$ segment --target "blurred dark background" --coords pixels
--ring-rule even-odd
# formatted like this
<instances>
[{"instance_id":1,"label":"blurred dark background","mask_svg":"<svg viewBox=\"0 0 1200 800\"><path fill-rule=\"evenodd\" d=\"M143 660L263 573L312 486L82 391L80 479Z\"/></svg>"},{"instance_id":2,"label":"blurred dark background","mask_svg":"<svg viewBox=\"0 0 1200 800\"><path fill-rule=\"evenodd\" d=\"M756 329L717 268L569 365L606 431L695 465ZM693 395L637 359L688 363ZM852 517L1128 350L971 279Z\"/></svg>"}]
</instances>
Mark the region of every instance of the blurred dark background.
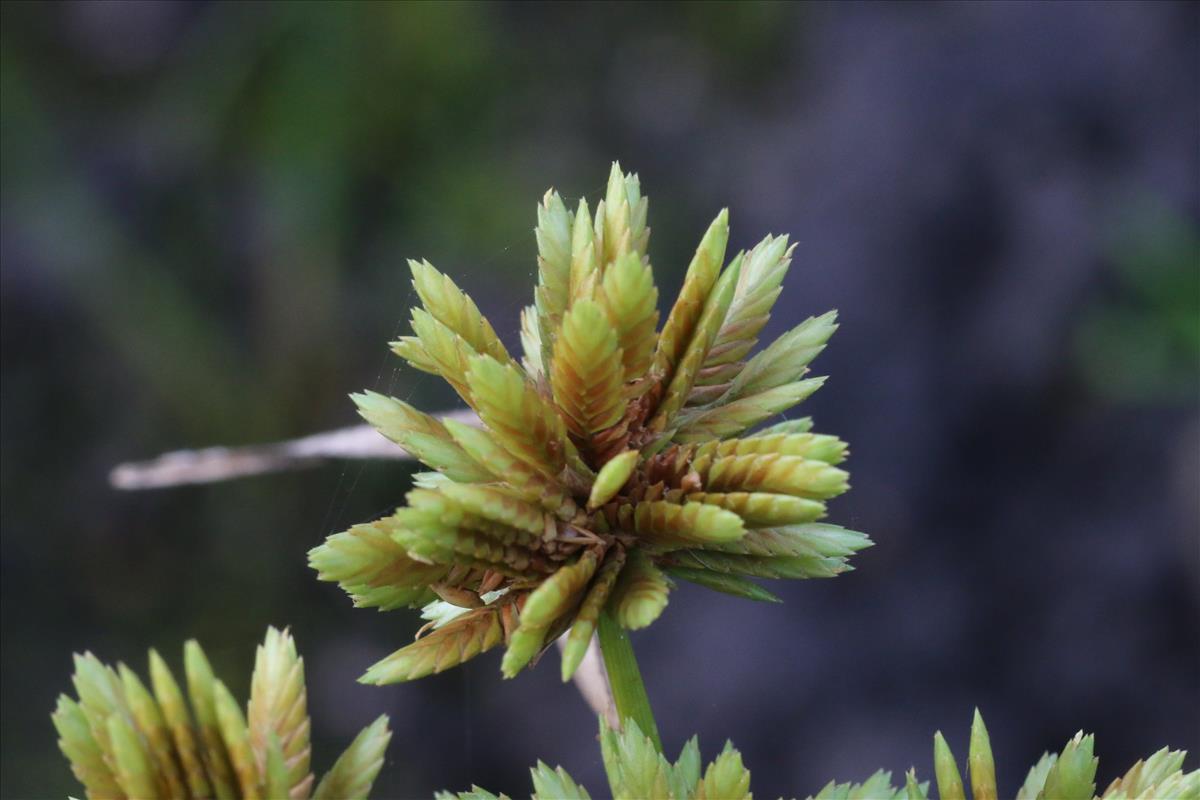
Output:
<instances>
[{"instance_id":1,"label":"blurred dark background","mask_svg":"<svg viewBox=\"0 0 1200 800\"><path fill-rule=\"evenodd\" d=\"M832 520L868 532L877 542L842 579L778 586L786 605L764 607L681 587L660 623L634 639L670 751L696 731L709 758L728 736L745 752L759 797L813 793L830 778L861 779L878 766L931 774L931 732L941 727L961 756L976 703L989 721L1004 793L1012 793L1032 760L1082 728L1096 732L1102 781L1163 744L1200 749L1200 413L1200 161L1200 5L1167 3L773 4L632 5L7 2L0 7L0 142L2 146L2 796L58 798L75 789L47 717L80 649L144 668L148 645L179 659L182 640L198 636L235 693L245 693L253 649L267 624L291 624L307 661L318 768L381 710L392 714L395 736L375 796L402 799L472 784L524 795L535 758L562 764L603 795L593 720L571 687L559 684L556 656L517 681L502 682L494 653L443 676L381 690L353 682L368 664L411 639L416 614L356 611L337 587L316 582L304 554L330 532L378 515L403 498L411 469L394 463L347 464L214 486L121 494L105 483L112 464L180 447L269 441L354 423L348 392L371 386L433 409L452 404L450 389L390 357L384 343L403 330L412 298L403 258L426 256L474 295L511 343L534 280L534 207L546 187L597 200L613 158L639 173L651 201L651 253L665 298L672 297L692 248L719 207L732 208L732 247L749 247L768 232L790 233L799 247L769 334L836 306L844 325L816 366L833 380L805 406L821 428L851 441L854 490L834 505Z\"/></svg>"}]
</instances>

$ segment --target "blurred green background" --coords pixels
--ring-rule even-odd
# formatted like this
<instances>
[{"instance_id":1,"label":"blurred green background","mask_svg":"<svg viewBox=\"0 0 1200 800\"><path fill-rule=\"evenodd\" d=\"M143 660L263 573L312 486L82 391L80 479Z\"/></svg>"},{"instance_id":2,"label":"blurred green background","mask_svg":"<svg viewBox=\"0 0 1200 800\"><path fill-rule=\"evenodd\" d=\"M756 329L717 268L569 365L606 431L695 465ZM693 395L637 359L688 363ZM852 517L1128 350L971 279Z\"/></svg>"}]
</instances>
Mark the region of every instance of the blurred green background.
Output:
<instances>
[{"instance_id":1,"label":"blurred green background","mask_svg":"<svg viewBox=\"0 0 1200 800\"><path fill-rule=\"evenodd\" d=\"M1083 727L1097 731L1105 783L1119 766L1160 746L1200 747L1198 464L1200 6L1193 4L629 4L8 2L0 6L0 210L2 698L0 795L57 798L75 790L47 717L80 649L144 669L147 646L175 656L195 636L240 696L265 625L291 625L307 661L318 770L377 712L392 713L395 735L376 796L412 798L476 783L518 795L535 758L564 764L597 792L603 786L591 717L554 668L502 683L493 657L415 685L376 689L353 682L365 667L411 638L415 614L355 611L336 587L316 583L303 554L326 535L400 503L411 470L395 463L345 464L221 485L121 494L105 482L112 464L182 447L270 441L353 423L348 393L368 386L434 409L453 405L452 391L387 354L413 300L403 259L426 256L473 295L510 345L535 278L534 205L548 186L595 201L614 158L639 173L650 200L651 253L664 299L673 297L691 249L718 208L731 207L734 247L749 247L768 232L791 233L799 248L769 334L836 306L844 326L816 367L833 378L806 410L853 445L854 491L834 505L833 520L869 532L878 544L841 580L784 588L785 606L763 609L682 589L656 628L635 639L670 750L698 731L707 756L728 736L742 747L762 797L812 793L832 777L863 779L875 766L929 771L929 735L940 726L958 749L976 703L990 720L1004 788L1023 778L1015 771ZM717 645L721 661L695 659Z\"/></svg>"}]
</instances>

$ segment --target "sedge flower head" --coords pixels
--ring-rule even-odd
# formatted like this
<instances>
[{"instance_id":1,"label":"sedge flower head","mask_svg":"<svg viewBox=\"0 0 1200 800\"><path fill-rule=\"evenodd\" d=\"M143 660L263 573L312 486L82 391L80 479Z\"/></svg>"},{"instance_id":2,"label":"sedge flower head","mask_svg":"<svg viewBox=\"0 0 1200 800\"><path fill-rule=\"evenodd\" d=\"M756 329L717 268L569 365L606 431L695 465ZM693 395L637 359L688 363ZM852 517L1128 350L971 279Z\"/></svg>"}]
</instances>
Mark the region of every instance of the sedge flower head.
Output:
<instances>
[{"instance_id":1,"label":"sedge flower head","mask_svg":"<svg viewBox=\"0 0 1200 800\"><path fill-rule=\"evenodd\" d=\"M533 303L521 312L521 357L511 355L473 301L447 276L426 262L409 262L420 307L412 309L412 333L391 345L414 368L443 377L478 416L478 425L438 419L394 398L370 392L353 397L366 420L433 470L419 475L405 507L384 518L334 535L309 555L321 579L339 582L359 605L382 608L422 607L429 622L417 640L370 668L363 681L389 684L441 671L504 643L502 672L512 677L563 634L563 680L577 669L603 610L628 629L646 628L664 611L674 578L754 600L778 600L751 578L784 579L831 577L848 569L847 558L871 542L860 533L822 522L828 500L848 490L847 446L835 436L813 433L808 417L757 428L810 396L825 381L806 374L836 327L834 312L809 318L752 356L792 258L787 236L768 236L750 250L727 258L728 214L722 210L703 235L676 300L659 328L658 294L648 254L647 206L637 178L614 163L605 195L592 213L584 199L570 212L556 191L548 191L537 210L538 279Z\"/></svg>"}]
</instances>

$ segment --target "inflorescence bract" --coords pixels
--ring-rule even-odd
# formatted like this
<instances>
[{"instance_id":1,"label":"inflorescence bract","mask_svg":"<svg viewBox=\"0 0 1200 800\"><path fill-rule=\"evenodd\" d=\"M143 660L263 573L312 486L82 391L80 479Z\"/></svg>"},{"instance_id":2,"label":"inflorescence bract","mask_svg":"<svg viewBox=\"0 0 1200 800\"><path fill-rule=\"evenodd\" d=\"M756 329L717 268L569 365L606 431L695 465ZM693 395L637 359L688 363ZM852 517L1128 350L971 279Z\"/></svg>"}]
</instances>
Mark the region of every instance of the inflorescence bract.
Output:
<instances>
[{"instance_id":1,"label":"inflorescence bract","mask_svg":"<svg viewBox=\"0 0 1200 800\"><path fill-rule=\"evenodd\" d=\"M647 252L647 204L636 177L613 165L605 197L592 215L584 199L573 214L554 190L547 193L537 212L538 280L533 303L521 313L522 359L512 357L470 297L427 262L409 262L421 307L412 310L412 333L391 345L413 367L443 377L478 416L481 426L434 418L397 399L370 392L354 397L365 419L430 467L395 514L332 536L309 555L322 580L338 581L361 607L424 607L432 631L370 668L362 680L383 685L443 671L504 642L503 674L511 678L564 633L563 680L577 669L602 613L610 613L625 629L644 629L663 612L674 577L754 600L778 599L749 578L829 578L848 569L847 558L871 543L865 535L822 522L828 500L848 490L845 442L812 432L810 419L789 420L752 433L751 429L801 402L825 381L804 376L836 327L834 312L808 319L751 357L792 258L786 237L771 237L727 260L728 214L722 210L703 236L666 323L658 330L657 293Z\"/></svg>"}]
</instances>

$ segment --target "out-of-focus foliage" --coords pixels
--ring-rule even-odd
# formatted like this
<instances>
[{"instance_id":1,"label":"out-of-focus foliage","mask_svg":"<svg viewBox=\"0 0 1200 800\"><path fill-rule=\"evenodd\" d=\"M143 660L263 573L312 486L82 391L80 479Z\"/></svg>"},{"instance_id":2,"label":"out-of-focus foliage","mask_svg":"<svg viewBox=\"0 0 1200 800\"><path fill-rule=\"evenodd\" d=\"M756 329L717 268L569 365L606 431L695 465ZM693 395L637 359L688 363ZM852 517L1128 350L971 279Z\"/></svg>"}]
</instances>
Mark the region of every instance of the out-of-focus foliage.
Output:
<instances>
[{"instance_id":1,"label":"out-of-focus foliage","mask_svg":"<svg viewBox=\"0 0 1200 800\"><path fill-rule=\"evenodd\" d=\"M152 649L149 654L150 688L125 664L110 668L90 653L76 655L73 679L77 699L61 694L52 719L59 736L59 746L91 800L164 800L258 798L301 800L365 800L378 773L391 735L384 715L362 731L317 784L310 769L311 747L304 664L289 633L269 627L264 642L257 650L249 700L243 712L224 683L215 676L206 654L194 639L184 645L187 699L165 661Z\"/></svg>"},{"instance_id":2,"label":"out-of-focus foliage","mask_svg":"<svg viewBox=\"0 0 1200 800\"><path fill-rule=\"evenodd\" d=\"M1100 393L1130 403L1164 400L1181 403L1194 400L1200 380L1200 229L1190 221L1160 210L1154 213L1145 210L1132 214L1114 245L1112 295L1088 307L1077 336L1081 367L1092 386Z\"/></svg>"}]
</instances>

